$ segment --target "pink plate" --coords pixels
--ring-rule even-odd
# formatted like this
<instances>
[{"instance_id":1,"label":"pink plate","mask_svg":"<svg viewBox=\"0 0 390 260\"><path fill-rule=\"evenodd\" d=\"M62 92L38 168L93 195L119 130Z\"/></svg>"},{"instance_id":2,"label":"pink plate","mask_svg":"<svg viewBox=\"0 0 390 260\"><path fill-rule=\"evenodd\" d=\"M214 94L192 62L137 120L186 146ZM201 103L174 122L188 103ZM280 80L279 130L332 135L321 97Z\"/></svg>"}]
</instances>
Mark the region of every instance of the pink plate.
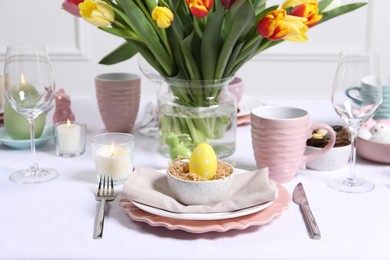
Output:
<instances>
[{"instance_id":1,"label":"pink plate","mask_svg":"<svg viewBox=\"0 0 390 260\"><path fill-rule=\"evenodd\" d=\"M263 210L249 215L234 218L219 220L186 220L170 218L155 215L142 210L133 205L131 201L127 200L126 198L122 198L120 202L122 208L133 220L147 223L152 226L162 226L171 230L181 230L193 233L220 232L224 232L233 229L243 230L251 226L258 226L267 224L276 217L280 216L283 211L288 208L291 200L291 196L285 188L279 184L276 184L279 192L276 200L270 206Z\"/></svg>"}]
</instances>

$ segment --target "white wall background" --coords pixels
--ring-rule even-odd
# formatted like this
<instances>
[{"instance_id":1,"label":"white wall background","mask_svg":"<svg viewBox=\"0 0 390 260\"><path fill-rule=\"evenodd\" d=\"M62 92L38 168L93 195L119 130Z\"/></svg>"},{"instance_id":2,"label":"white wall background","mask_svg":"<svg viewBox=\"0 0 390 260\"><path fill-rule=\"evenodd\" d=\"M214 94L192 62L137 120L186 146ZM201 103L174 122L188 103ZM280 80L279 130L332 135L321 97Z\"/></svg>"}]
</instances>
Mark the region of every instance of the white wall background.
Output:
<instances>
[{"instance_id":1,"label":"white wall background","mask_svg":"<svg viewBox=\"0 0 390 260\"><path fill-rule=\"evenodd\" d=\"M382 74L390 75L390 16L388 12L390 5L390 0L368 0L369 4L355 12L339 17L311 29L308 35L310 41L303 43L295 43L285 42L262 53L244 66L237 74L244 79L245 87L245 94L258 97L263 100L273 98L329 98L331 89L332 80L336 65L337 53L344 49L372 49L381 53ZM154 95L154 88L152 82L145 78L139 70L136 57L120 64L109 66L99 65L98 61L122 42L122 40L106 33L69 14L60 8L63 0L42 0L38 1L24 0L11 1L7 0L0 0L0 74L2 74L5 52L7 44L15 42L44 42L49 52L58 88L62 88L73 97L95 97L94 78L97 74L105 72L127 72L140 74L142 78L142 95ZM282 3L282 0L272 0L268 3ZM356 2L361 0L344 0L343 3Z\"/></svg>"}]
</instances>

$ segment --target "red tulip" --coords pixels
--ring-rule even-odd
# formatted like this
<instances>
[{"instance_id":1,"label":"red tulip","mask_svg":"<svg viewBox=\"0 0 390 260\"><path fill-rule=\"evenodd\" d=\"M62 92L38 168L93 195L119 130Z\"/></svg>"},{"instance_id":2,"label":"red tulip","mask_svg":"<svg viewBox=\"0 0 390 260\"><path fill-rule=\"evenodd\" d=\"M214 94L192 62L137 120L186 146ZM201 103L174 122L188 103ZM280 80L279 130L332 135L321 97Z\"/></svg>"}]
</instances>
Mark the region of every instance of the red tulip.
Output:
<instances>
[{"instance_id":1,"label":"red tulip","mask_svg":"<svg viewBox=\"0 0 390 260\"><path fill-rule=\"evenodd\" d=\"M202 18L207 15L210 9L212 8L213 4L213 0L186 0L186 2L190 10L190 11L195 17Z\"/></svg>"},{"instance_id":2,"label":"red tulip","mask_svg":"<svg viewBox=\"0 0 390 260\"><path fill-rule=\"evenodd\" d=\"M62 8L73 15L76 16L80 17L79 8L78 9L78 4L83 2L85 0L65 0L62 5Z\"/></svg>"},{"instance_id":3,"label":"red tulip","mask_svg":"<svg viewBox=\"0 0 390 260\"><path fill-rule=\"evenodd\" d=\"M234 3L236 0L221 0L222 5L227 9L231 9L230 8Z\"/></svg>"}]
</instances>

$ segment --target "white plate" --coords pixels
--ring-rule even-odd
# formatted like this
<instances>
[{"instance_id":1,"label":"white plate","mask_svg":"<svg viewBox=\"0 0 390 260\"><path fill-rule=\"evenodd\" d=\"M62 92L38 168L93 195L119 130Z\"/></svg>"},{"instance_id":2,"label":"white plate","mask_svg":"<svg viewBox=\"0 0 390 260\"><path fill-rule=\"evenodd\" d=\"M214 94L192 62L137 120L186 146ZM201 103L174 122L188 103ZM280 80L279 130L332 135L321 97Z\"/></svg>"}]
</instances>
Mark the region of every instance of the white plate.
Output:
<instances>
[{"instance_id":1,"label":"white plate","mask_svg":"<svg viewBox=\"0 0 390 260\"><path fill-rule=\"evenodd\" d=\"M239 113L236 115L239 117L246 116L250 114L252 109L262 105L262 102L253 97L244 95L240 101L240 102L238 105Z\"/></svg>"},{"instance_id":2,"label":"white plate","mask_svg":"<svg viewBox=\"0 0 390 260\"><path fill-rule=\"evenodd\" d=\"M212 213L176 213L167 211L142 204L132 201L133 204L138 208L149 213L163 217L178 219L191 220L220 220L239 217L255 213L260 211L270 206L274 202L272 201L248 208L232 212Z\"/></svg>"},{"instance_id":3,"label":"white plate","mask_svg":"<svg viewBox=\"0 0 390 260\"><path fill-rule=\"evenodd\" d=\"M247 215L255 213L260 211L270 206L274 201L267 202L259 205L236 211L229 212L213 213L178 213L172 212L157 208L147 205L132 201L133 204L138 208L149 213L160 216L165 217L178 219L191 220L219 220L233 218ZM235 168L235 174L240 174L248 171L244 170ZM273 183L277 192L276 197L278 197L278 190L275 184ZM166 173L166 170L158 170L161 172Z\"/></svg>"},{"instance_id":4,"label":"white plate","mask_svg":"<svg viewBox=\"0 0 390 260\"><path fill-rule=\"evenodd\" d=\"M182 230L187 232L201 234L199 233L214 232L225 232L229 230L243 230L253 226L257 226L266 225L274 219L282 214L282 212L288 208L291 201L291 197L288 191L284 187L277 183L278 192L278 196L273 204L266 209L259 212L236 218L216 220L203 220L199 221L195 220L187 220L170 218L158 216L144 211L138 208L131 202L125 198L120 199L120 204L122 208L129 216L133 220L147 223L152 226L161 226L171 230Z\"/></svg>"},{"instance_id":5,"label":"white plate","mask_svg":"<svg viewBox=\"0 0 390 260\"><path fill-rule=\"evenodd\" d=\"M1 129L0 127L0 141L2 144L14 149L20 149L18 150L25 149L30 149L31 145L31 143L30 139L21 140L17 140L13 139L7 134L6 130L3 126ZM39 138L35 139L35 143L36 147L40 147L48 141L53 138L53 129L50 125L50 127L45 127L45 128L42 134Z\"/></svg>"}]
</instances>

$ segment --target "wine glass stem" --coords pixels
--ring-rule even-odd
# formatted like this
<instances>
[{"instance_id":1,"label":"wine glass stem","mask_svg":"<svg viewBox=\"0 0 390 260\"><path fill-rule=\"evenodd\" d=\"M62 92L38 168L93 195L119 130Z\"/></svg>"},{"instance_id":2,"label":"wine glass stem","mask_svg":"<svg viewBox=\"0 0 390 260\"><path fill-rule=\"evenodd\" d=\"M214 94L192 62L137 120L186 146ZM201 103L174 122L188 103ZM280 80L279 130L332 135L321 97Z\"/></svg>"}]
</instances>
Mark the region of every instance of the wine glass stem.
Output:
<instances>
[{"instance_id":1,"label":"wine glass stem","mask_svg":"<svg viewBox=\"0 0 390 260\"><path fill-rule=\"evenodd\" d=\"M351 152L350 165L349 174L349 178L351 181L355 181L356 177L356 173L355 169L356 163L356 142L357 134L358 130L356 128L352 127L350 127L351 141Z\"/></svg>"},{"instance_id":2,"label":"wine glass stem","mask_svg":"<svg viewBox=\"0 0 390 260\"><path fill-rule=\"evenodd\" d=\"M38 168L38 166L36 162L36 155L35 138L35 131L34 122L34 118L32 118L28 117L27 119L29 123L30 131L31 149L32 158L32 162L30 166L30 170L31 168L32 172L35 172Z\"/></svg>"}]
</instances>

